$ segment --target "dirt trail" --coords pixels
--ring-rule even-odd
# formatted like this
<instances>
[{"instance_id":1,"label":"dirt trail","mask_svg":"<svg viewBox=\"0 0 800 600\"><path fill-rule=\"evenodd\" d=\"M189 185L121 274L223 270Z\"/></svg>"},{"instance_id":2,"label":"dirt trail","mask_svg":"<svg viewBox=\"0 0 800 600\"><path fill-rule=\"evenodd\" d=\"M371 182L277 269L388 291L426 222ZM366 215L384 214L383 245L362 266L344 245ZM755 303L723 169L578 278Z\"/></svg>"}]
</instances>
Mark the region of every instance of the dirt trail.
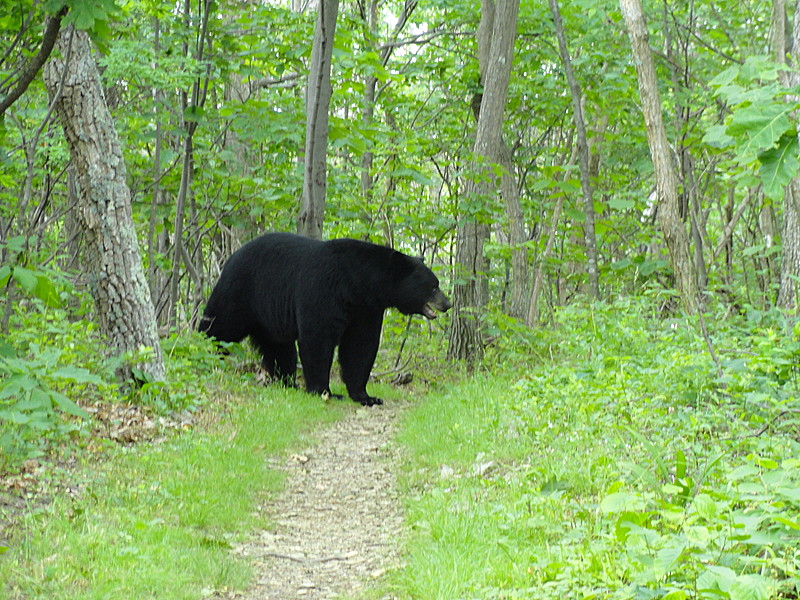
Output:
<instances>
[{"instance_id":1,"label":"dirt trail","mask_svg":"<svg viewBox=\"0 0 800 600\"><path fill-rule=\"evenodd\" d=\"M248 600L287 600L295 598L329 600L339 597L352 598L399 562L397 542L402 533L403 519L392 470L392 463L397 451L392 438L403 404L389 399L386 405L372 408L354 408L347 416L315 434L312 446L278 459L276 466L287 473L286 489L263 508L277 527L261 533L236 551L253 561L256 573L254 586L242 595L234 596Z\"/></svg>"}]
</instances>

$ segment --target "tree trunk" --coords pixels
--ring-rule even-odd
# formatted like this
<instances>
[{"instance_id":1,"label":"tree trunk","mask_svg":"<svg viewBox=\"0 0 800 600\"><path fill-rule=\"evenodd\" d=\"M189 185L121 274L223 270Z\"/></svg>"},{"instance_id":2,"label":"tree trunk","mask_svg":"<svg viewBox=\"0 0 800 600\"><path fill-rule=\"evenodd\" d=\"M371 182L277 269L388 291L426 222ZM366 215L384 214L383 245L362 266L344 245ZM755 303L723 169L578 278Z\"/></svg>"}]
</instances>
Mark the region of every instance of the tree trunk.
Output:
<instances>
[{"instance_id":1,"label":"tree trunk","mask_svg":"<svg viewBox=\"0 0 800 600\"><path fill-rule=\"evenodd\" d=\"M692 83L687 70L687 64L690 54L690 41L695 35L695 15L691 14L683 32L673 37L670 17L666 3L663 7L664 19L664 29L666 33L666 53L672 87L675 92L674 127L676 132L680 132L679 139L675 142L681 194L679 199L680 213L683 220L689 219L689 230L693 251L693 257L698 289L703 290L707 286L708 278L703 249L707 238L700 201L694 179L695 164L687 140L688 133L691 129L691 109L688 100Z\"/></svg>"},{"instance_id":2,"label":"tree trunk","mask_svg":"<svg viewBox=\"0 0 800 600\"><path fill-rule=\"evenodd\" d=\"M535 267L533 273L533 282L526 321L526 324L531 327L537 325L539 321L539 301L544 279L544 269L549 259L556 240L557 228L565 199L565 194L559 193L551 218L549 230L546 229L542 232L547 234L547 240L545 248L537 258ZM568 168L573 166L576 159L577 151L573 151L565 166L564 173L568 173Z\"/></svg>"},{"instance_id":3,"label":"tree trunk","mask_svg":"<svg viewBox=\"0 0 800 600\"><path fill-rule=\"evenodd\" d=\"M500 192L504 201L508 223L508 239L511 250L511 272L512 278L510 306L508 312L510 316L519 319L525 319L528 309L528 249L524 244L528 238L525 226L524 213L521 202L513 165L512 154L505 141L500 139L500 162L502 169Z\"/></svg>"},{"instance_id":4,"label":"tree trunk","mask_svg":"<svg viewBox=\"0 0 800 600\"><path fill-rule=\"evenodd\" d=\"M377 84L376 75L370 74L365 77L365 84L363 100L362 125L366 128L371 126L374 118ZM368 148L361 157L361 190L363 198L367 201L371 200L374 181L372 172L374 155ZM372 42L377 34L377 24L378 0L370 0L365 5L364 19L369 41Z\"/></svg>"},{"instance_id":5,"label":"tree trunk","mask_svg":"<svg viewBox=\"0 0 800 600\"><path fill-rule=\"evenodd\" d=\"M527 240L527 233L525 228L524 213L521 203L514 170L512 153L501 134L499 144L497 160L501 167L500 196L503 198L506 210L508 243L511 248L511 299L508 314L514 318L523 319L527 316L528 307L527 288L528 276L528 251L524 244ZM479 119L482 102L482 94L476 94L472 102L472 111L476 121ZM485 75L482 68L481 73L482 79Z\"/></svg>"},{"instance_id":6,"label":"tree trunk","mask_svg":"<svg viewBox=\"0 0 800 600\"><path fill-rule=\"evenodd\" d=\"M782 309L795 309L800 301L800 178L793 178L788 185L784 193L782 239L782 254L779 291L776 304ZM774 55L781 62L796 67L796 58L800 42L800 1L795 2L794 11L794 21L791 26L791 30L787 32L785 1L775 0L773 5ZM782 83L789 88L800 84L800 76L793 70L781 71ZM791 52L787 52L787 48L791 48ZM796 101L798 97L791 97Z\"/></svg>"},{"instance_id":7,"label":"tree trunk","mask_svg":"<svg viewBox=\"0 0 800 600\"><path fill-rule=\"evenodd\" d=\"M210 64L206 64L204 78L199 76L193 82L190 95L182 91L182 111L184 115L184 128L186 133L179 191L176 201L176 211L173 235L172 268L171 272L167 310L167 321L174 330L178 327L178 315L180 267L183 262L186 266L190 275L196 272L183 243L186 204L191 200L194 172L194 158L193 137L198 125L198 113L205 103L210 73ZM197 44L193 50L195 61L203 62L209 27L210 10L213 0L203 0L200 6L201 14L200 29L196 35ZM188 31L191 21L191 6L189 0L185 0L184 19ZM184 56L189 56L190 52L188 44L184 44ZM203 283L194 278L198 289Z\"/></svg>"},{"instance_id":8,"label":"tree trunk","mask_svg":"<svg viewBox=\"0 0 800 600\"><path fill-rule=\"evenodd\" d=\"M163 275L156 263L156 253L164 250L158 242L163 242L164 236L157 236L159 208L163 201L161 195L161 179L162 175L161 162L163 137L162 120L159 114L162 100L164 95L162 90L154 88L152 92L155 99L156 108L153 115L155 122L155 133L153 159L153 182L147 241L147 262L148 266L147 277L152 299L157 297L163 283ZM153 65L154 70L159 70L160 44L160 28L161 24L158 18L154 16L153 20L154 40L154 53L155 59Z\"/></svg>"},{"instance_id":9,"label":"tree trunk","mask_svg":"<svg viewBox=\"0 0 800 600\"><path fill-rule=\"evenodd\" d=\"M642 103L642 108L656 179L658 221L668 248L678 293L687 312L694 313L698 310L696 279L687 233L680 216L678 184L661 112L661 104L645 20L642 11L640 0L620 0L620 5L629 33Z\"/></svg>"},{"instance_id":10,"label":"tree trunk","mask_svg":"<svg viewBox=\"0 0 800 600\"><path fill-rule=\"evenodd\" d=\"M490 0L483 0L481 22L478 32L479 62L484 90L478 121L474 148L473 177L466 183L466 198L479 204L482 198L494 192L497 187L492 167L499 162L501 152L503 116L512 66L519 0ZM486 278L487 262L483 254L484 244L489 234L488 226L477 220L472 210L456 231L456 267L461 270L457 278L462 281L454 286L454 309L451 321L448 358L477 362L482 358L483 350L480 322L480 316L488 300Z\"/></svg>"},{"instance_id":11,"label":"tree trunk","mask_svg":"<svg viewBox=\"0 0 800 600\"><path fill-rule=\"evenodd\" d=\"M580 178L584 210L584 241L587 257L587 271L590 294L596 300L600 299L599 280L595 228L595 216L590 169L589 149L582 103L582 93L581 88L574 74L564 31L560 12L557 0L549 0L562 62L572 99L573 119L576 131Z\"/></svg>"},{"instance_id":12,"label":"tree trunk","mask_svg":"<svg viewBox=\"0 0 800 600\"><path fill-rule=\"evenodd\" d=\"M320 0L313 45L306 99L306 129L304 181L300 213L298 219L298 234L321 240L326 196L326 173L329 109L332 92L331 75L332 55L338 7L338 0Z\"/></svg>"},{"instance_id":13,"label":"tree trunk","mask_svg":"<svg viewBox=\"0 0 800 600\"><path fill-rule=\"evenodd\" d=\"M76 168L79 203L77 215L83 229L86 246L85 265L101 331L117 351L135 353L144 348L151 349L147 361L136 366L155 380L164 379L164 368L150 293L142 266L138 243L132 219L130 193L126 181L126 169L118 137L104 97L101 81L92 53L88 33L68 27L61 32L57 46L62 56L71 56L71 61L51 57L44 69L44 79L49 93L55 100L55 111L62 124L70 150L71 159ZM128 377L132 374L131 366L126 366L122 375Z\"/></svg>"},{"instance_id":14,"label":"tree trunk","mask_svg":"<svg viewBox=\"0 0 800 600\"><path fill-rule=\"evenodd\" d=\"M800 299L800 179L795 178L788 185L785 193L784 201L782 237L782 256L779 292L776 305L784 309L792 309L797 307Z\"/></svg>"}]
</instances>

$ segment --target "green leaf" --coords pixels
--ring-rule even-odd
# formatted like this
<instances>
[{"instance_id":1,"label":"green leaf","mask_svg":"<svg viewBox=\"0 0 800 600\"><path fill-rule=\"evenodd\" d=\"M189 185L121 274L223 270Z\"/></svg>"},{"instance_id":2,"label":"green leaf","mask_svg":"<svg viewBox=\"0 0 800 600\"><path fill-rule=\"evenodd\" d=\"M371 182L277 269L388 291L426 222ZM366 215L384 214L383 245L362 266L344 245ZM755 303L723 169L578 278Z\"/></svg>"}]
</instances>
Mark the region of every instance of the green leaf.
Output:
<instances>
[{"instance_id":1,"label":"green leaf","mask_svg":"<svg viewBox=\"0 0 800 600\"><path fill-rule=\"evenodd\" d=\"M665 260L647 260L642 262L639 266L638 270L643 276L647 276L657 271L665 268L668 266L668 262Z\"/></svg>"},{"instance_id":2,"label":"green leaf","mask_svg":"<svg viewBox=\"0 0 800 600\"><path fill-rule=\"evenodd\" d=\"M187 122L198 122L202 119L205 114L205 109L200 106L193 105L187 107L184 112L184 120Z\"/></svg>"},{"instance_id":3,"label":"green leaf","mask_svg":"<svg viewBox=\"0 0 800 600\"><path fill-rule=\"evenodd\" d=\"M764 249L764 244L758 244L756 245L747 247L742 250L742 254L749 257L759 253Z\"/></svg>"},{"instance_id":4,"label":"green leaf","mask_svg":"<svg viewBox=\"0 0 800 600\"><path fill-rule=\"evenodd\" d=\"M790 520L784 517L777 516L773 517L775 521L784 525L788 527L793 530L800 531L800 523L795 521Z\"/></svg>"},{"instance_id":5,"label":"green leaf","mask_svg":"<svg viewBox=\"0 0 800 600\"><path fill-rule=\"evenodd\" d=\"M614 197L614 198L609 199L607 203L610 208L616 210L627 210L635 208L635 203L633 200L625 198L618 198Z\"/></svg>"},{"instance_id":6,"label":"green leaf","mask_svg":"<svg viewBox=\"0 0 800 600\"><path fill-rule=\"evenodd\" d=\"M633 262L629 259L624 259L611 263L610 268L613 270L622 270L631 266Z\"/></svg>"},{"instance_id":7,"label":"green leaf","mask_svg":"<svg viewBox=\"0 0 800 600\"><path fill-rule=\"evenodd\" d=\"M409 177L418 184L428 186L433 184L433 181L414 168L403 167L394 170L392 173L392 177Z\"/></svg>"},{"instance_id":8,"label":"green leaf","mask_svg":"<svg viewBox=\"0 0 800 600\"><path fill-rule=\"evenodd\" d=\"M800 487L791 488L780 486L782 487L777 488L777 491L781 496L789 499L796 503L800 504ZM783 463L781 466L784 468Z\"/></svg>"},{"instance_id":9,"label":"green leaf","mask_svg":"<svg viewBox=\"0 0 800 600\"><path fill-rule=\"evenodd\" d=\"M768 458L760 457L756 457L755 463L763 468L771 470L778 468L779 464L775 460Z\"/></svg>"},{"instance_id":10,"label":"green leaf","mask_svg":"<svg viewBox=\"0 0 800 600\"><path fill-rule=\"evenodd\" d=\"M751 55L746 58L744 64L739 67L739 74L742 79L748 82L758 82L773 81L777 79L778 71L786 69L785 65L781 65L765 55Z\"/></svg>"},{"instance_id":11,"label":"green leaf","mask_svg":"<svg viewBox=\"0 0 800 600\"><path fill-rule=\"evenodd\" d=\"M22 373L17 373L0 380L3 383L0 386L0 399L7 398L14 398L26 393L39 386L38 381L34 378ZM6 365L11 361L5 360Z\"/></svg>"},{"instance_id":12,"label":"green leaf","mask_svg":"<svg viewBox=\"0 0 800 600\"><path fill-rule=\"evenodd\" d=\"M20 411L12 410L0 410L0 420L7 421L19 425L24 425L30 422L30 416Z\"/></svg>"},{"instance_id":13,"label":"green leaf","mask_svg":"<svg viewBox=\"0 0 800 600\"><path fill-rule=\"evenodd\" d=\"M697 587L702 590L719 591L727 593L736 580L736 574L732 569L720 566L708 566L705 572L701 573L697 580Z\"/></svg>"},{"instance_id":14,"label":"green leaf","mask_svg":"<svg viewBox=\"0 0 800 600\"><path fill-rule=\"evenodd\" d=\"M678 479L682 479L686 476L687 468L687 462L685 454L682 450L676 450L675 464L676 462L675 471L675 477Z\"/></svg>"},{"instance_id":15,"label":"green leaf","mask_svg":"<svg viewBox=\"0 0 800 600\"><path fill-rule=\"evenodd\" d=\"M37 284L33 292L34 296L40 299L48 306L54 308L61 307L61 302L56 288L50 279L46 275L40 274L37 277Z\"/></svg>"},{"instance_id":16,"label":"green leaf","mask_svg":"<svg viewBox=\"0 0 800 600\"><path fill-rule=\"evenodd\" d=\"M729 592L730 600L768 600L770 596L768 581L766 578L756 575L745 575L737 577L737 581L732 585Z\"/></svg>"},{"instance_id":17,"label":"green leaf","mask_svg":"<svg viewBox=\"0 0 800 600\"><path fill-rule=\"evenodd\" d=\"M720 149L728 148L734 144L734 138L726 132L728 128L726 125L714 125L707 128L706 133L703 138L704 143L712 147Z\"/></svg>"},{"instance_id":18,"label":"green leaf","mask_svg":"<svg viewBox=\"0 0 800 600\"><path fill-rule=\"evenodd\" d=\"M627 512L621 512L617 520L615 526L615 534L618 541L625 543L631 530L635 528L642 528L645 519L641 513Z\"/></svg>"},{"instance_id":19,"label":"green leaf","mask_svg":"<svg viewBox=\"0 0 800 600\"><path fill-rule=\"evenodd\" d=\"M16 353L14 347L7 343L4 339L0 338L0 358L16 358Z\"/></svg>"},{"instance_id":20,"label":"green leaf","mask_svg":"<svg viewBox=\"0 0 800 600\"><path fill-rule=\"evenodd\" d=\"M40 410L41 411L49 411L52 407L51 399L47 390L37 387L32 389L28 398L28 399L18 401L14 408L19 410L32 411Z\"/></svg>"},{"instance_id":21,"label":"green leaf","mask_svg":"<svg viewBox=\"0 0 800 600\"><path fill-rule=\"evenodd\" d=\"M782 199L787 184L797 175L800 168L798 157L800 148L797 132L787 132L780 138L777 147L769 149L759 154L758 159L761 164L759 171L763 184L765 194L772 199Z\"/></svg>"},{"instance_id":22,"label":"green leaf","mask_svg":"<svg viewBox=\"0 0 800 600\"><path fill-rule=\"evenodd\" d=\"M38 279L35 273L28 269L19 266L15 266L12 271L12 275L14 279L24 291L31 293L35 290L38 283Z\"/></svg>"},{"instance_id":23,"label":"green leaf","mask_svg":"<svg viewBox=\"0 0 800 600\"><path fill-rule=\"evenodd\" d=\"M0 268L0 289L6 286L11 276L11 267L8 265L2 265Z\"/></svg>"},{"instance_id":24,"label":"green leaf","mask_svg":"<svg viewBox=\"0 0 800 600\"><path fill-rule=\"evenodd\" d=\"M26 236L14 236L7 239L4 244L8 249L10 253L17 254L25 251L27 240Z\"/></svg>"},{"instance_id":25,"label":"green leaf","mask_svg":"<svg viewBox=\"0 0 800 600\"><path fill-rule=\"evenodd\" d=\"M789 115L794 108L789 105L775 102L771 104L754 104L735 110L727 132L737 140L737 152L739 161L743 164L748 164L757 159L759 154L776 146L781 137L790 129Z\"/></svg>"},{"instance_id":26,"label":"green leaf","mask_svg":"<svg viewBox=\"0 0 800 600\"><path fill-rule=\"evenodd\" d=\"M85 410L81 408L66 396L58 392L50 390L50 396L55 405L56 405L64 412L68 414L88 420L92 417L88 414Z\"/></svg>"},{"instance_id":27,"label":"green leaf","mask_svg":"<svg viewBox=\"0 0 800 600\"><path fill-rule=\"evenodd\" d=\"M666 547L659 550L653 560L653 569L655 578L659 580L672 570L673 565L677 563L685 547L682 543L672 547Z\"/></svg>"},{"instance_id":28,"label":"green leaf","mask_svg":"<svg viewBox=\"0 0 800 600\"><path fill-rule=\"evenodd\" d=\"M719 87L731 84L739 76L740 65L735 65L722 71L709 82L712 87Z\"/></svg>"},{"instance_id":29,"label":"green leaf","mask_svg":"<svg viewBox=\"0 0 800 600\"><path fill-rule=\"evenodd\" d=\"M699 516L707 520L711 520L717 515L717 506L713 499L708 494L698 494L694 500L694 506Z\"/></svg>"},{"instance_id":30,"label":"green leaf","mask_svg":"<svg viewBox=\"0 0 800 600\"><path fill-rule=\"evenodd\" d=\"M70 366L64 366L66 367L61 367L49 373L48 375L53 378L65 380L77 383L85 383L102 384L102 380L99 376L95 375L86 369L80 367Z\"/></svg>"},{"instance_id":31,"label":"green leaf","mask_svg":"<svg viewBox=\"0 0 800 600\"><path fill-rule=\"evenodd\" d=\"M600 503L600 509L605 513L628 512L633 512L643 510L645 506L644 501L639 494L628 492L616 492L606 496Z\"/></svg>"}]
</instances>

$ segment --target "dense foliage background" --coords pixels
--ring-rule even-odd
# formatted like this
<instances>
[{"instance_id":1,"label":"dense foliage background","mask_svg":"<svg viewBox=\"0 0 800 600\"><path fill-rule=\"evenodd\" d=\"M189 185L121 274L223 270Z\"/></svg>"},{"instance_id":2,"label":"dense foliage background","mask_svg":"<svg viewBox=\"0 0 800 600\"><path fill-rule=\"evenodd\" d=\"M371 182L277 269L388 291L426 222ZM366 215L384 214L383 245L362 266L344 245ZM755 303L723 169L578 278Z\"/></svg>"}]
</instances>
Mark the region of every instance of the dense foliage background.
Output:
<instances>
[{"instance_id":1,"label":"dense foliage background","mask_svg":"<svg viewBox=\"0 0 800 600\"><path fill-rule=\"evenodd\" d=\"M453 463L457 479L432 490L436 503L482 497L480 540L498 540L475 578L450 584L432 567L429 584L446 586L435 595L418 580L406 582L409 597L525 597L535 587L559 597L580 587L590 597L685 598L796 598L798 509L797 293L799 272L797 91L794 65L797 7L782 2L644 0L670 154L678 180L679 205L704 314L681 317L675 289L676 276L658 220L659 198L628 32L616 0L564 0L554 21L553 3L522 1L502 134L507 156L488 170L509 175L520 209L510 209L498 177L491 194L474 194L467 183L487 176L473 153L481 86L476 35L481 18L481 3L456 0L359 0L340 4L333 58L324 236L369 239L425 258L449 290L467 277L456 261L458 228L468 221L487 226L485 302L477 314L487 353L480 369L501 381L460 412L481 435L511 440L505 445L453 429L455 456L423 449L437 464L419 458L419 472ZM62 33L73 27L90 33L105 96L124 155L131 212L165 357L166 377L154 379L134 368L121 384L121 364L142 364L152 348L122 354L109 348L91 293L83 203L69 147L41 74L36 72L20 96L3 108L0 130L0 459L0 472L42 453L53 440L81 440L97 402L133 402L163 414L195 409L215 394L203 375L219 367L211 346L191 330L225 259L244 242L264 231L296 231L303 180L307 82L317 8L304 3L251 0L0 0L0 100L10 99L39 52L55 14L62 18ZM377 370L389 372L412 364L433 379L450 369L434 359L445 353L447 316L433 328L389 314ZM554 422L569 424L579 442L550 441L564 454L591 447L580 473L541 472L532 453ZM556 35L560 21L580 91L588 149L589 202L582 184L574 105ZM445 539L448 550L459 543L425 511L419 531L420 564L430 564L426 543ZM594 551L565 543L560 559L549 544L569 526L590 532ZM503 463L502 477L487 479L471 470L478 450ZM596 248L599 298L587 273L589 248ZM594 221L593 241L587 240L587 210ZM427 488L409 475L409 492ZM431 498L421 492L411 516ZM420 341L411 349L404 344L411 332Z\"/></svg>"},{"instance_id":2,"label":"dense foliage background","mask_svg":"<svg viewBox=\"0 0 800 600\"><path fill-rule=\"evenodd\" d=\"M176 328L192 322L226 255L262 230L295 230L304 137L304 84L313 32L313 12L262 2L161 2L89 3L74 20L93 28L107 99L123 147L142 254L160 323ZM479 85L474 34L481 14L477 3L414 4L402 31L395 30L401 3L376 3L379 19L371 28L366 4L342 5L336 39L325 235L367 238L426 256L436 266L452 263L453 231L460 219L477 218L491 224L490 310L504 311L509 279L508 218L499 197L463 198L475 122L469 105ZM779 257L782 189L764 175L769 158L762 155L793 127L792 104L781 95L775 65L770 62L770 6L737 2L705 4L661 2L646 6L668 129L680 180L684 219L693 241L705 289L729 300L763 307L774 303ZM590 149L598 257L603 299L639 292L644 288L671 289L664 248L655 224L654 182L626 31L615 2L566 2L561 8L574 69L581 84ZM554 243L545 265L540 316L582 294L585 283L583 218L570 99L556 47L550 11L542 2L521 5L515 58L504 131L522 207L530 270L538 265L552 230ZM41 83L37 79L4 115L2 181L3 284L24 293L58 282L48 269L67 274L79 292L85 283L71 274L80 270L81 235L71 216L76 206L67 149ZM13 2L4 9L3 33L8 53L3 64L9 88L21 64L38 46L48 4ZM189 128L193 138L189 195L184 214L175 213ZM174 233L179 221L186 253L176 259ZM378 80L374 99L364 96L371 78ZM760 130L757 112L772 123L769 132ZM176 296L170 294L171 277L180 278ZM42 275L35 286L22 268ZM6 331L13 304L5 308ZM365 171L363 157L369 153L371 167Z\"/></svg>"}]
</instances>

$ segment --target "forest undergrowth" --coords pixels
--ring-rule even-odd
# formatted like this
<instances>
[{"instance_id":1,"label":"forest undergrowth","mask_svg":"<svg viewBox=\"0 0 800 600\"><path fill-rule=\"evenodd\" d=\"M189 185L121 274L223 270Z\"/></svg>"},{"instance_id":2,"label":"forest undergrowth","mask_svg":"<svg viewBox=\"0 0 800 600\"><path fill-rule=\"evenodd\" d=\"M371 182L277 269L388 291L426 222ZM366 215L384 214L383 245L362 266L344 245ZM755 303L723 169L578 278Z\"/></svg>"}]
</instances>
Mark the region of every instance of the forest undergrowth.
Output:
<instances>
[{"instance_id":1,"label":"forest undergrowth","mask_svg":"<svg viewBox=\"0 0 800 600\"><path fill-rule=\"evenodd\" d=\"M120 361L131 357L108 358L94 324L75 315L76 306L67 311L35 297L12 313L13 344L0 342L0 598L200 598L219 590L244 588L250 577L250 566L231 555L232 545L263 523L254 506L281 487L281 475L269 465L269 457L284 450L317 425L338 417L341 411L297 391L264 386L250 366L255 362L245 346L234 346L224 360L206 337L186 331L162 340L168 370L166 380L120 385L115 373Z\"/></svg>"},{"instance_id":2,"label":"forest undergrowth","mask_svg":"<svg viewBox=\"0 0 800 600\"><path fill-rule=\"evenodd\" d=\"M397 471L407 530L400 548L405 566L388 574L368 596L407 598L636 598L764 600L798 598L800 574L800 414L797 367L800 360L799 327L778 312L748 309L742 314L707 314L711 340L721 363L716 366L694 320L664 315L653 301L642 299L561 308L547 326L528 331L501 317L489 325L493 339L483 368L468 376L441 360L442 333L390 317L385 328L385 345L376 368L388 381L400 371L414 372L419 394L400 422ZM222 362L205 340L188 333L164 341L171 381L127 392L124 407L137 407L157 423L155 439L137 445L98 433L98 407L114 406L113 368L100 357L91 328L65 321L50 310L37 327L23 327L12 354L4 354L0 401L7 416L3 428L5 482L14 481L32 460L40 466L37 489L17 493L18 503L0 505L0 581L9 598L71 598L123 594L130 597L191 598L248 587L250 568L230 552L237 542L265 525L252 508L281 485L268 460L306 432L342 415L341 405L259 384L239 367L255 358L237 353ZM8 392L10 385L27 391L27 404ZM186 414L186 427L163 427L181 417ZM56 402L59 393L76 405Z\"/></svg>"},{"instance_id":3,"label":"forest undergrowth","mask_svg":"<svg viewBox=\"0 0 800 600\"><path fill-rule=\"evenodd\" d=\"M565 308L557 313L555 326L528 334L527 350L517 342L518 361L502 350L494 357L508 366L484 373L448 392L432 395L409 415L400 437L410 450L402 481L410 531L407 567L394 575L394 591L400 598L632 598L761 600L798 597L800 593L800 402L798 398L798 327L776 313L749 310L743 315L724 314L713 320L712 341L721 360L718 371L693 320L665 317L639 301L622 301L612 305Z\"/></svg>"}]
</instances>

